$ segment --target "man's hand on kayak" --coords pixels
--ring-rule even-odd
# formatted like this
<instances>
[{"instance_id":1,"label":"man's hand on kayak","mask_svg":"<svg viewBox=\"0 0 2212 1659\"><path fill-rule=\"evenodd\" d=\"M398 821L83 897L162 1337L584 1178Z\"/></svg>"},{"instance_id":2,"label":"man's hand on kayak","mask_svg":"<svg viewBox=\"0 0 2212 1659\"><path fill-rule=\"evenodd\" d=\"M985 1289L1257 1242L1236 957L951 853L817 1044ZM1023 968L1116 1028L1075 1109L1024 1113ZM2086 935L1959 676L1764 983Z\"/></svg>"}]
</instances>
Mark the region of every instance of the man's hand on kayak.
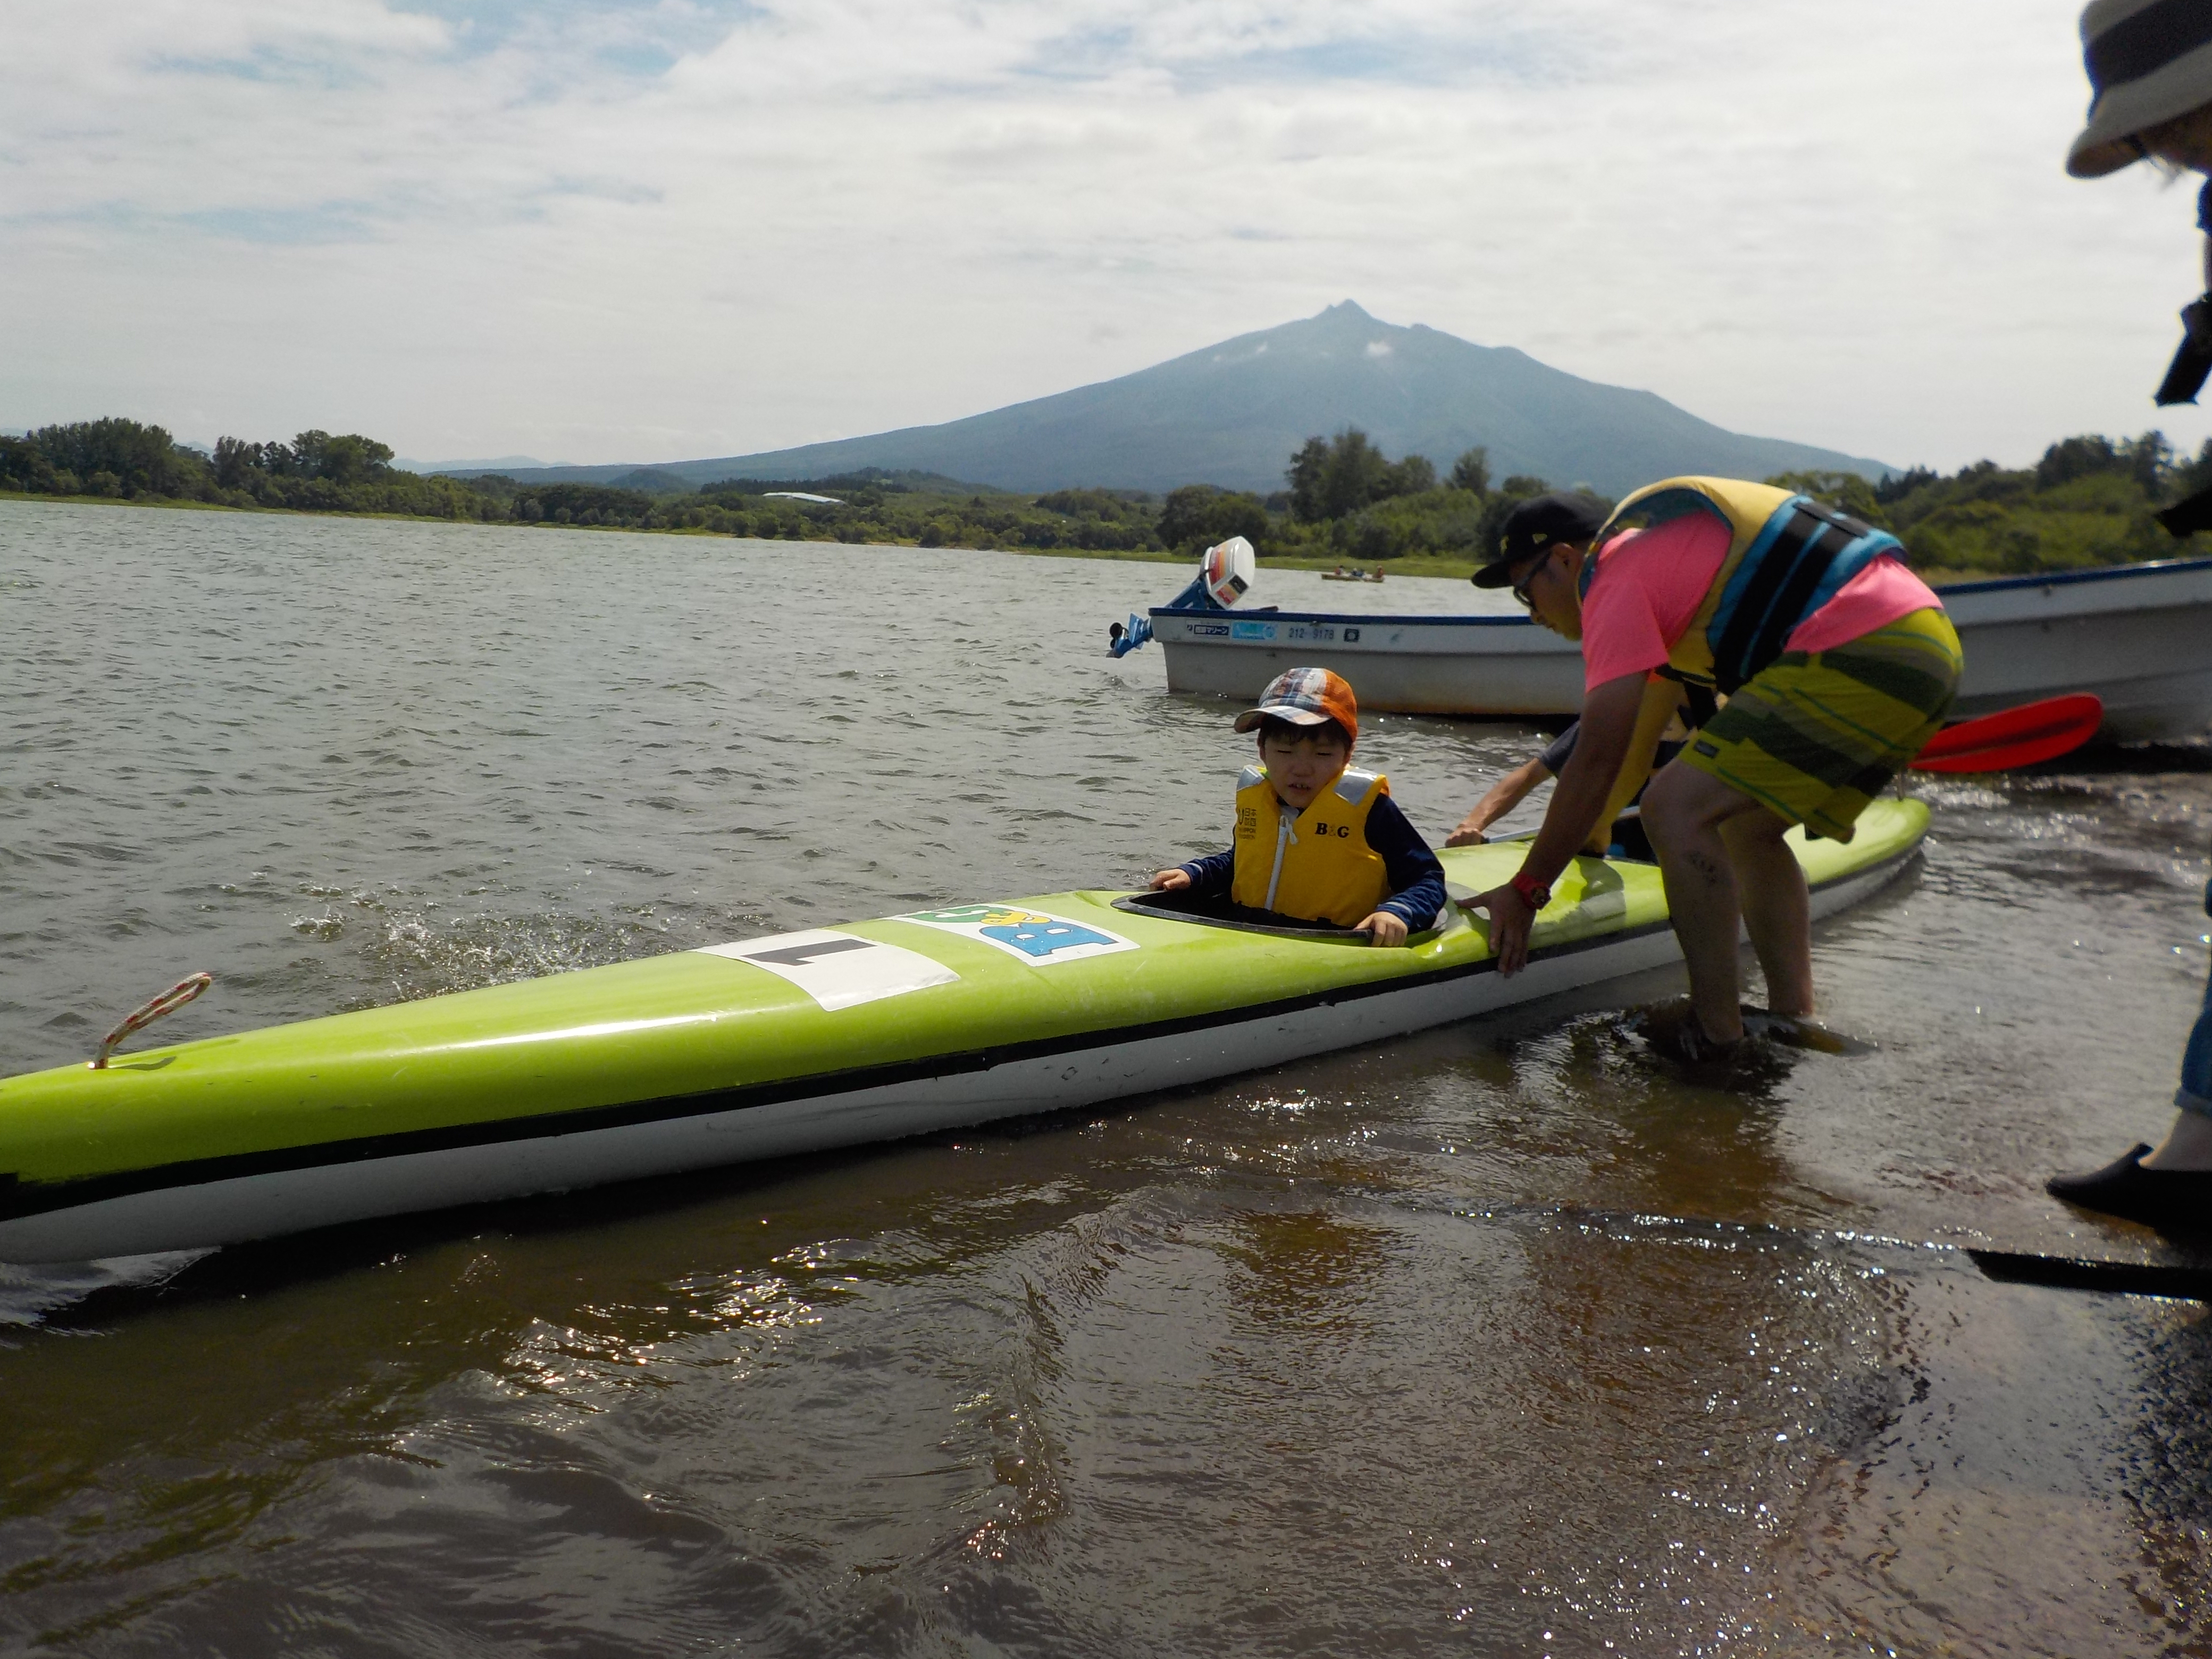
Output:
<instances>
[{"instance_id":1,"label":"man's hand on kayak","mask_svg":"<svg viewBox=\"0 0 2212 1659\"><path fill-rule=\"evenodd\" d=\"M1517 890L1509 884L1488 890L1467 902L1464 908L1485 911L1490 918L1489 942L1501 973L1510 977L1527 965L1529 935L1536 914Z\"/></svg>"},{"instance_id":2,"label":"man's hand on kayak","mask_svg":"<svg viewBox=\"0 0 2212 1659\"><path fill-rule=\"evenodd\" d=\"M1150 890L1177 890L1191 886L1192 878L1187 871L1178 867L1158 871L1151 880Z\"/></svg>"},{"instance_id":3,"label":"man's hand on kayak","mask_svg":"<svg viewBox=\"0 0 2212 1659\"><path fill-rule=\"evenodd\" d=\"M1393 911L1376 910L1358 924L1358 930L1369 933L1372 945L1377 946L1396 946L1404 945L1408 935L1407 923Z\"/></svg>"}]
</instances>

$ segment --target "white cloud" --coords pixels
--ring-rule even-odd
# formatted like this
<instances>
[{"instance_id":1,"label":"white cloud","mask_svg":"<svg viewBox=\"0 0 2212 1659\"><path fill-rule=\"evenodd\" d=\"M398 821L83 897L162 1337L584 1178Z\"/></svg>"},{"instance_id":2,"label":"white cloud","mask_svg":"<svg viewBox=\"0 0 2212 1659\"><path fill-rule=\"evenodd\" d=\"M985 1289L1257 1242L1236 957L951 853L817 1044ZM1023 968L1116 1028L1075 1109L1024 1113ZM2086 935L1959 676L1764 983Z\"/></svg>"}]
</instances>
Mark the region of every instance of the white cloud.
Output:
<instances>
[{"instance_id":1,"label":"white cloud","mask_svg":"<svg viewBox=\"0 0 2212 1659\"><path fill-rule=\"evenodd\" d=\"M1006 0L400 8L365 0L79 8L0 2L0 425L127 412L194 436L358 428L419 456L518 452L633 460L734 453L950 417L1120 373L1351 296L1391 321L1421 321L1594 378L1650 388L1723 424L1912 462L2026 458L2065 432L2144 428L2180 304L2198 284L2189 195L2131 175L2087 186L2059 168L2084 99L2072 6L2037 0L1768 3L1349 0ZM2212 425L2191 410L2164 424L2191 447Z\"/></svg>"}]
</instances>

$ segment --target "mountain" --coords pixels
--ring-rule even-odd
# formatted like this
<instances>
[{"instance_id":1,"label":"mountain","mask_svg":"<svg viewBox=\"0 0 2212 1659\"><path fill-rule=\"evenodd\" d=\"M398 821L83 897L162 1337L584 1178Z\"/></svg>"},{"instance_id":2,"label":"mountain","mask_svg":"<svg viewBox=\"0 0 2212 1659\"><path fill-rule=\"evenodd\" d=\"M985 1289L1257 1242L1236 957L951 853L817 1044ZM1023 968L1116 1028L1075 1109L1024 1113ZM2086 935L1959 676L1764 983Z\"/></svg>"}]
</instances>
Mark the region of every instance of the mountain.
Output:
<instances>
[{"instance_id":1,"label":"mountain","mask_svg":"<svg viewBox=\"0 0 2212 1659\"><path fill-rule=\"evenodd\" d=\"M1161 490L1196 482L1267 492L1281 488L1290 455L1309 436L1358 426L1389 455L1426 454L1443 471L1469 447L1486 447L1493 478L1530 473L1559 483L1585 483L1615 495L1656 478L1689 472L1759 478L1799 468L1855 471L1878 478L1894 470L1878 461L1790 441L1736 434L1698 418L1650 392L1602 385L1549 368L1513 347L1482 347L1431 328L1382 324L1348 299L1310 318L1241 337L1114 380L948 422L744 456L662 465L655 470L701 483L727 477L819 478L868 468L920 469L1024 492L1089 485ZM634 468L629 465L516 472L517 477L607 482Z\"/></svg>"}]
</instances>

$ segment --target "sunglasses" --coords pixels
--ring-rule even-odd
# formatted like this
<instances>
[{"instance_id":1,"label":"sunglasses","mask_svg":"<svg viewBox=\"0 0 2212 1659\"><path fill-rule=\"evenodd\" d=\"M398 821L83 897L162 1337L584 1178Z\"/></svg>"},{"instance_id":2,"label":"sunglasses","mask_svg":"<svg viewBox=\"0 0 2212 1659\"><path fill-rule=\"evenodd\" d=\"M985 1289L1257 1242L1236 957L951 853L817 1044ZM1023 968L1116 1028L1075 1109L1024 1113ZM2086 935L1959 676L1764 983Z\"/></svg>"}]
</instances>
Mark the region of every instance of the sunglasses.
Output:
<instances>
[{"instance_id":1,"label":"sunglasses","mask_svg":"<svg viewBox=\"0 0 2212 1659\"><path fill-rule=\"evenodd\" d=\"M1514 598L1525 608L1533 610L1534 603L1528 586L1549 562L1547 558L1540 558L1532 564L1522 578L1511 584L1510 591Z\"/></svg>"}]
</instances>

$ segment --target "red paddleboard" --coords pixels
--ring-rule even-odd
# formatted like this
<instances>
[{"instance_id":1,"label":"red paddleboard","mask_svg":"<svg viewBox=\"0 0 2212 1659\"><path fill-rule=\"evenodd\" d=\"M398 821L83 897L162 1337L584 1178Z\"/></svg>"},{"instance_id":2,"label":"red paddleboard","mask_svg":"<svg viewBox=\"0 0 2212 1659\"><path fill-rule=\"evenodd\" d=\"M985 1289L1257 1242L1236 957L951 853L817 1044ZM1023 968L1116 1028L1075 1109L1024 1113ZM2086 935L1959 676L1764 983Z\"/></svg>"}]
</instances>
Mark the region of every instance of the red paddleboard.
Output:
<instances>
[{"instance_id":1,"label":"red paddleboard","mask_svg":"<svg viewBox=\"0 0 2212 1659\"><path fill-rule=\"evenodd\" d=\"M1934 737L1911 764L1914 770L1954 773L1986 773L2035 764L2069 752L2094 738L2102 721L2103 707L2098 696L2082 692L2040 701L1954 725Z\"/></svg>"}]
</instances>

